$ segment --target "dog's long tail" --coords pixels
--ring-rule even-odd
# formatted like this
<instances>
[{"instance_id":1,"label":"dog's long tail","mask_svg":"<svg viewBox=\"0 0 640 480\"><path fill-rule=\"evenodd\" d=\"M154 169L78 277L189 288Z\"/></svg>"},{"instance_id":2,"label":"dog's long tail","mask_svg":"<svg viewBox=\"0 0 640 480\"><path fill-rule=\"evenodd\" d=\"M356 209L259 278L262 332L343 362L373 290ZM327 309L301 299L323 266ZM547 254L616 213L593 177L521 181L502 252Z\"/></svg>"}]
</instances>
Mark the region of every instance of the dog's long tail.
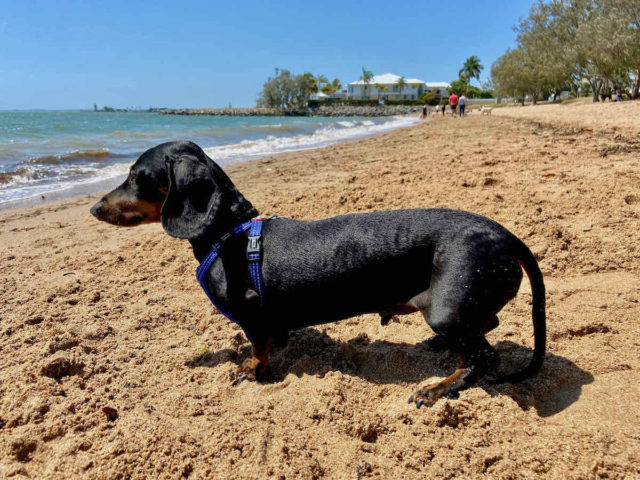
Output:
<instances>
[{"instance_id":1,"label":"dog's long tail","mask_svg":"<svg viewBox=\"0 0 640 480\"><path fill-rule=\"evenodd\" d=\"M534 332L534 351L533 356L529 364L523 369L515 373L503 375L496 379L494 383L517 383L533 376L538 372L544 360L546 349L546 324L545 301L545 287L542 274L535 258L527 246L520 242L520 246L518 254L518 260L522 267L528 275L531 285L532 291L532 316Z\"/></svg>"}]
</instances>

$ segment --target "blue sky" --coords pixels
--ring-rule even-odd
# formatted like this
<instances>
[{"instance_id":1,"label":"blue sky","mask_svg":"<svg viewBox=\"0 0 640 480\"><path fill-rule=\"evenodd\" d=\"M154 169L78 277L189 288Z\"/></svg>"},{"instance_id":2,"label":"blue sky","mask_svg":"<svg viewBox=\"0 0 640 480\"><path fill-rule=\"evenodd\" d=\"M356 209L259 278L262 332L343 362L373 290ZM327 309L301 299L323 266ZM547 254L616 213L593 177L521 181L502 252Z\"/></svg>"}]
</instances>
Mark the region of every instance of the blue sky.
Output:
<instances>
[{"instance_id":1,"label":"blue sky","mask_svg":"<svg viewBox=\"0 0 640 480\"><path fill-rule=\"evenodd\" d=\"M0 0L0 109L60 109L91 108L94 103L118 107L179 107L252 106L264 80L278 67L298 73L309 71L339 78L344 85L359 78L362 65L377 74L390 72L427 81L452 81L467 57L478 54L485 69L483 77L487 77L492 62L514 43L513 25L529 11L531 0L458 1L451 4L441 1L406 2L398 1L225 1L155 1Z\"/></svg>"}]
</instances>

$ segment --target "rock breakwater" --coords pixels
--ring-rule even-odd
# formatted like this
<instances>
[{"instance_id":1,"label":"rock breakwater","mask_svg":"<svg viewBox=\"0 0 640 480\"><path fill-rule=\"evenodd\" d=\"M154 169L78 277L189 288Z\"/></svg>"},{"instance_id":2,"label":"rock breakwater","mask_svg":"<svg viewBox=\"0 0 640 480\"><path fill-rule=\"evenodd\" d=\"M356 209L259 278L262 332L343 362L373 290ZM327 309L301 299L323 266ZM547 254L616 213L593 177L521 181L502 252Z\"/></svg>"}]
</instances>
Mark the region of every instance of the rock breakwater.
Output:
<instances>
[{"instance_id":1,"label":"rock breakwater","mask_svg":"<svg viewBox=\"0 0 640 480\"><path fill-rule=\"evenodd\" d=\"M413 105L395 105L389 106L385 105L375 106L345 106L333 105L331 106L322 106L315 108L293 109L257 108L213 108L191 109L167 109L162 111L163 114L172 115L193 115L226 116L307 116L330 117L346 117L350 116L373 117L414 114L421 112L421 107Z\"/></svg>"}]
</instances>

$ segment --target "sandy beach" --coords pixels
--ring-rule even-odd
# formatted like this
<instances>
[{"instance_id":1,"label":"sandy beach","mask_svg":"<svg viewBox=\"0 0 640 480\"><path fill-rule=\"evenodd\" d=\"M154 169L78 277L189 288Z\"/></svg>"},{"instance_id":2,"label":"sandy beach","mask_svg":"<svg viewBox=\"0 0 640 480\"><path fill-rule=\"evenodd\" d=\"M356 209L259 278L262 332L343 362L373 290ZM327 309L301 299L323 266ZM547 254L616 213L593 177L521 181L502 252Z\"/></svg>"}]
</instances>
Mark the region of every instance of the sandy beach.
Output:
<instances>
[{"instance_id":1,"label":"sandy beach","mask_svg":"<svg viewBox=\"0 0 640 480\"><path fill-rule=\"evenodd\" d=\"M481 213L503 224L528 244L540 262L547 288L548 355L539 376L520 385L491 385L485 382L460 394L459 400L441 399L433 407L417 410L406 402L407 396L433 377L445 377L457 367L455 355L431 351L423 342L433 335L419 313L405 316L383 328L376 314L294 332L287 347L272 354L273 381L231 387L227 373L250 354L250 345L239 328L215 311L195 280L196 261L187 242L169 238L158 224L120 230L91 218L88 210L97 194L0 212L0 478L64 479L183 478L253 479L468 478L517 479L640 479L640 171L640 102L619 104L538 106L495 109L490 118L474 112L463 120L437 116L421 124L375 137L302 152L291 152L227 168L230 177L261 212L311 220L351 212L404 208L450 207ZM529 283L524 280L518 297L500 313L501 326L487 336L501 353L503 370L515 370L529 359L533 342Z\"/></svg>"}]
</instances>

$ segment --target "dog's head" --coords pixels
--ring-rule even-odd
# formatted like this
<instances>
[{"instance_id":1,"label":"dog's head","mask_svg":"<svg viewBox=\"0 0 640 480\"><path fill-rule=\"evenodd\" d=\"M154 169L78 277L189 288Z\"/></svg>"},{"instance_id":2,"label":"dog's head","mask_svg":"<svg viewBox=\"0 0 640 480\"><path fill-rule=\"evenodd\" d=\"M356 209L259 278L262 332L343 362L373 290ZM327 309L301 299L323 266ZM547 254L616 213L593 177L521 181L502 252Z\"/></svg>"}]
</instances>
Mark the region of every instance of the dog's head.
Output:
<instances>
[{"instance_id":1,"label":"dog's head","mask_svg":"<svg viewBox=\"0 0 640 480\"><path fill-rule=\"evenodd\" d=\"M91 213L100 220L119 226L133 226L161 221L164 228L171 236L194 240L214 228L215 223L228 223L223 220L241 221L258 213L242 196L219 166L209 158L199 146L186 140L161 144L144 152L133 165L124 183L106 195L91 208Z\"/></svg>"}]
</instances>

